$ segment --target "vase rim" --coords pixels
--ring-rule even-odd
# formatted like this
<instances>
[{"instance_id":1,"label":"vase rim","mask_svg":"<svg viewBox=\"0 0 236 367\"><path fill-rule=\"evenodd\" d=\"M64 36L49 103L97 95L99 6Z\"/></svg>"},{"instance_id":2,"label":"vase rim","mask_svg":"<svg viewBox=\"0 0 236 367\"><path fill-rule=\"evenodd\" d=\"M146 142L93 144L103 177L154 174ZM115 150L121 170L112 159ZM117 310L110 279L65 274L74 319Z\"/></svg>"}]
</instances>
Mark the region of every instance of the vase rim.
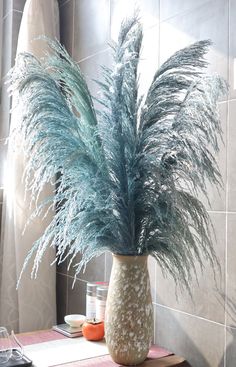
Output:
<instances>
[{"instance_id":1,"label":"vase rim","mask_svg":"<svg viewBox=\"0 0 236 367\"><path fill-rule=\"evenodd\" d=\"M112 251L111 255L112 253L112 256L118 256L123 257L121 256L126 257L147 257L150 255L148 254L144 254L136 255L138 254L131 255L133 254L128 254L122 255L124 254L114 253Z\"/></svg>"},{"instance_id":2,"label":"vase rim","mask_svg":"<svg viewBox=\"0 0 236 367\"><path fill-rule=\"evenodd\" d=\"M143 260L147 259L149 255L148 254L136 255L125 255L112 253L112 257L114 258L126 260L132 260L130 259L135 260L135 259L138 260Z\"/></svg>"}]
</instances>

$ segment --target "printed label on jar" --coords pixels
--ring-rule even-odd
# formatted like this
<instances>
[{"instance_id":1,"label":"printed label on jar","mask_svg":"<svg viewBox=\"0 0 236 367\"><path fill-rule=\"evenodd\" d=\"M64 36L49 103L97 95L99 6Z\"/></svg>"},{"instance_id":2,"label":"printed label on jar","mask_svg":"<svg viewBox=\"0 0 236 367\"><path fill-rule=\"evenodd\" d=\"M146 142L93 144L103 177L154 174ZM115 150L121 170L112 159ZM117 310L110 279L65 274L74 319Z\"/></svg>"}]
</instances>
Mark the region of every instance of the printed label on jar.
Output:
<instances>
[{"instance_id":1,"label":"printed label on jar","mask_svg":"<svg viewBox=\"0 0 236 367\"><path fill-rule=\"evenodd\" d=\"M96 297L90 296L87 295L86 298L86 317L89 319L95 318L96 316Z\"/></svg>"},{"instance_id":2,"label":"printed label on jar","mask_svg":"<svg viewBox=\"0 0 236 367\"><path fill-rule=\"evenodd\" d=\"M106 305L106 301L102 300L98 300L97 298L96 305L96 319L98 319L104 321L105 319L105 313Z\"/></svg>"}]
</instances>

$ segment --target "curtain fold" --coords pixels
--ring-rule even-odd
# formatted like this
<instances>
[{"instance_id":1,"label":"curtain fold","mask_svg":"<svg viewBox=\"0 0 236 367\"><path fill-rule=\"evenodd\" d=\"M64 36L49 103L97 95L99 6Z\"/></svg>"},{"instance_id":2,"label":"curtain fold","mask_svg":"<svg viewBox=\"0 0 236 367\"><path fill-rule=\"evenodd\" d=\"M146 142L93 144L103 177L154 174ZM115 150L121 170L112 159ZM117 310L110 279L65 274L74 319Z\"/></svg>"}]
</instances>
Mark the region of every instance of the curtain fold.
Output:
<instances>
[{"instance_id":1,"label":"curtain fold","mask_svg":"<svg viewBox=\"0 0 236 367\"><path fill-rule=\"evenodd\" d=\"M25 226L34 208L30 206L31 197L29 193L25 193L24 183L22 179L25 163L25 158L23 152L14 152L14 148L9 142L4 185L4 195L2 219L2 226L0 256L0 325L6 326L9 330L13 329L17 332L29 331L50 328L56 321L56 265L50 266L55 257L55 249L49 249L39 270L37 279L33 281L30 277L32 261L23 275L18 291L16 285L24 260L34 241L41 235L54 214L52 209L45 220L39 217L29 223L24 232ZM33 53L37 57L44 56L46 49L45 41L35 39L41 35L59 39L59 12L57 0L27 0L25 6L21 23L18 40L17 53L25 51ZM53 195L54 185L48 185L41 194L41 199L49 195ZM11 130L17 123L17 117L13 110L11 118Z\"/></svg>"}]
</instances>

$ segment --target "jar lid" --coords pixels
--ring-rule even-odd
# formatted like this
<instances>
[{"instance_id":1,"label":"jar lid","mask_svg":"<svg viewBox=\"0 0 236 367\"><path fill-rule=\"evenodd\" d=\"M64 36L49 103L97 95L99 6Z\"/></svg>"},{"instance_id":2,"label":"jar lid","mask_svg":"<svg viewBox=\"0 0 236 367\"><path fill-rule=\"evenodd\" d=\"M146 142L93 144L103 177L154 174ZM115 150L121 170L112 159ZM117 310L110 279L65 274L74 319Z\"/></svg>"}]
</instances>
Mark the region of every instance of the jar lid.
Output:
<instances>
[{"instance_id":1,"label":"jar lid","mask_svg":"<svg viewBox=\"0 0 236 367\"><path fill-rule=\"evenodd\" d=\"M92 283L87 283L87 294L92 296L96 296L96 294L97 284L95 283L90 282Z\"/></svg>"},{"instance_id":2,"label":"jar lid","mask_svg":"<svg viewBox=\"0 0 236 367\"><path fill-rule=\"evenodd\" d=\"M97 287L97 289L96 294L98 299L101 299L106 300L108 291L108 286L101 286Z\"/></svg>"}]
</instances>

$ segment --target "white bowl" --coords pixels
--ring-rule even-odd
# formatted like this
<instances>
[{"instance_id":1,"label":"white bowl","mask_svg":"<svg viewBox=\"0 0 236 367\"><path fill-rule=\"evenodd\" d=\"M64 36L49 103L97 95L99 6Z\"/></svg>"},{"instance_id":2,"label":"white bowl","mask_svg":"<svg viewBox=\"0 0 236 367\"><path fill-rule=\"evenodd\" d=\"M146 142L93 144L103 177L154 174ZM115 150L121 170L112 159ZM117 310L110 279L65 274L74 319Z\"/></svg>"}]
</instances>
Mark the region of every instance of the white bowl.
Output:
<instances>
[{"instance_id":1,"label":"white bowl","mask_svg":"<svg viewBox=\"0 0 236 367\"><path fill-rule=\"evenodd\" d=\"M82 327L82 326L86 319L86 316L78 314L73 314L71 315L67 315L64 317L64 321L69 325L72 327Z\"/></svg>"}]
</instances>

